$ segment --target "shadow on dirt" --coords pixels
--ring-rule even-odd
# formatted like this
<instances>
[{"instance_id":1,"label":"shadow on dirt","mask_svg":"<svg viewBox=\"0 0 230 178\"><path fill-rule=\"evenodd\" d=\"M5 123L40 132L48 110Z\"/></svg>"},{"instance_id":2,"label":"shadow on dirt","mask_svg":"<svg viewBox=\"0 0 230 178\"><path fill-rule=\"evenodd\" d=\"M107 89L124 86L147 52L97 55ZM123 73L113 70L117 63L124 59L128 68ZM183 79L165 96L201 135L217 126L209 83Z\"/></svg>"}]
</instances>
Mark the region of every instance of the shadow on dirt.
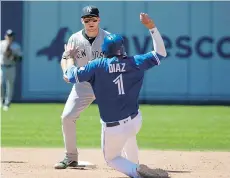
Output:
<instances>
[{"instance_id":1,"label":"shadow on dirt","mask_svg":"<svg viewBox=\"0 0 230 178\"><path fill-rule=\"evenodd\" d=\"M165 170L169 173L191 173L191 171L177 171Z\"/></svg>"},{"instance_id":2,"label":"shadow on dirt","mask_svg":"<svg viewBox=\"0 0 230 178\"><path fill-rule=\"evenodd\" d=\"M17 163L15 164L20 163L26 163L28 162L20 161L1 161L1 163L9 163L7 164L12 163Z\"/></svg>"}]
</instances>

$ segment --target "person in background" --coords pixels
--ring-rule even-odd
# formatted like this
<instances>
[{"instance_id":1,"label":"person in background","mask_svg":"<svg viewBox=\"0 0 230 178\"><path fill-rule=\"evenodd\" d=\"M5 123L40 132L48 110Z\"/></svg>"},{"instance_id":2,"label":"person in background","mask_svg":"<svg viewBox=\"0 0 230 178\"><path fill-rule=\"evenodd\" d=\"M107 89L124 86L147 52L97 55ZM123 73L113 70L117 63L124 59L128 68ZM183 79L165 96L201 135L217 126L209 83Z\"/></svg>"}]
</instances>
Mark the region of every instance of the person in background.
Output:
<instances>
[{"instance_id":1,"label":"person in background","mask_svg":"<svg viewBox=\"0 0 230 178\"><path fill-rule=\"evenodd\" d=\"M14 86L16 74L16 63L22 60L22 53L20 45L16 42L15 41L15 34L12 29L8 29L5 34L5 39L1 40L0 47L0 53L1 73L1 108L2 106L4 111L8 111L10 105L12 100L14 90Z\"/></svg>"}]
</instances>

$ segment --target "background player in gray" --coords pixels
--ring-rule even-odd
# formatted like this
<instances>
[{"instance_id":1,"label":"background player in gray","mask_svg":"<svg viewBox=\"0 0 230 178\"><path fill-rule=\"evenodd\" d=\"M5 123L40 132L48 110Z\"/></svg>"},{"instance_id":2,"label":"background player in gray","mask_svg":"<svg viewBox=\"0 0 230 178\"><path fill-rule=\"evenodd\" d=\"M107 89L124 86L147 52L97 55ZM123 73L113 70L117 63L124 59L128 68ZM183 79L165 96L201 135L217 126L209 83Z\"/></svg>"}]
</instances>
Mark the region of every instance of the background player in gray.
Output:
<instances>
[{"instance_id":1,"label":"background player in gray","mask_svg":"<svg viewBox=\"0 0 230 178\"><path fill-rule=\"evenodd\" d=\"M153 40L154 49L155 50L145 54L132 56L127 56L125 51L123 38L119 35L111 34L105 37L102 49L104 52L105 57L102 59L96 59L83 67L78 67L74 66L74 46L70 44L65 47L66 51L71 51L70 56L68 59L68 67L66 74L69 82L74 83L88 81L92 85L96 98L100 113L102 127L101 136L101 144L106 162L111 167L133 178L164 178L168 177L168 173L166 171L159 169L154 170L145 165L139 165L138 154L138 148L136 140L136 135L140 130L142 123L142 117L139 108L138 101L139 93L141 89L144 77L144 72L152 67L160 64L160 60L167 56L163 40L153 21L149 18L147 14L141 13L140 16L141 21L149 30Z\"/></svg>"},{"instance_id":2,"label":"background player in gray","mask_svg":"<svg viewBox=\"0 0 230 178\"><path fill-rule=\"evenodd\" d=\"M10 29L6 31L5 36L5 40L2 40L0 44L0 53L1 73L1 106L3 106L3 110L6 111L8 110L13 96L14 86L16 74L16 63L22 59L22 53L20 45L14 41L15 37L15 33Z\"/></svg>"},{"instance_id":3,"label":"background player in gray","mask_svg":"<svg viewBox=\"0 0 230 178\"><path fill-rule=\"evenodd\" d=\"M63 161L58 163L53 166L57 169L64 169L69 166L73 167L77 166L78 162L78 152L76 146L76 119L79 118L81 112L92 103L95 99L94 93L91 86L87 81L82 83L78 83L74 85L69 96L65 105L64 110L62 114L62 129L66 155ZM103 55L101 48L104 37L110 33L100 28L99 27L100 20L98 7L90 6L85 6L82 11L81 21L84 26L84 29L72 35L68 41L68 44L72 44L79 49L75 57L75 65L79 67L84 66L89 61L93 59L102 57ZM67 70L66 56L68 56L68 52L64 52L63 57L61 61L61 65L63 72ZM66 78L64 75L64 81Z\"/></svg>"}]
</instances>

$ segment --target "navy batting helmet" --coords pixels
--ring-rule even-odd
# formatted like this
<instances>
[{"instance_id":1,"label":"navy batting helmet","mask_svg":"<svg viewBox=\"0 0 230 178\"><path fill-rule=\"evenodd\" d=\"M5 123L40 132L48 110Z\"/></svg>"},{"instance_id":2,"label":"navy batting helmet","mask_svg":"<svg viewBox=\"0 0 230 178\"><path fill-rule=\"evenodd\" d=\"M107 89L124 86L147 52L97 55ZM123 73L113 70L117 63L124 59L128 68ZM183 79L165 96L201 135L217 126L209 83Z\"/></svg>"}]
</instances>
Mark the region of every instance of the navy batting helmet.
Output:
<instances>
[{"instance_id":1,"label":"navy batting helmet","mask_svg":"<svg viewBox=\"0 0 230 178\"><path fill-rule=\"evenodd\" d=\"M104 39L104 42L102 46L102 50L104 54L105 57L122 56L126 56L125 48L124 45L124 41L121 35L115 34L111 34L107 35Z\"/></svg>"}]
</instances>

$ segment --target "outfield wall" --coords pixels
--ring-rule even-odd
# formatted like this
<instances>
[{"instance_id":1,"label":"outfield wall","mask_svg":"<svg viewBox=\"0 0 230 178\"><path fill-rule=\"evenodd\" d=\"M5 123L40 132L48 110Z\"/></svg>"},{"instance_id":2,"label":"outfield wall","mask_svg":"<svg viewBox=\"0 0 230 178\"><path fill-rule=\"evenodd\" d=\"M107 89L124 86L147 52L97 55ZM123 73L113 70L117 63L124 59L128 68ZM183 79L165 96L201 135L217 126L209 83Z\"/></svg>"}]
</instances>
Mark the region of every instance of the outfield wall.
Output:
<instances>
[{"instance_id":1,"label":"outfield wall","mask_svg":"<svg viewBox=\"0 0 230 178\"><path fill-rule=\"evenodd\" d=\"M43 2L23 2L23 33L22 31L24 54L24 60L22 64L22 100L65 100L72 86L67 84L62 79L62 73L60 69L59 59L63 51L63 45L72 33L81 29L80 15L82 7L89 4L93 4L100 9L101 21L101 27L113 33L119 33L125 36L127 40L127 50L130 55L146 52L152 50L152 42L147 30L141 24L139 20L139 12L146 12L154 19L157 26L164 38L168 54L167 58L160 67L157 67L147 72L142 90L140 99L150 101L194 101L230 101L230 2L90 2Z\"/></svg>"}]
</instances>

